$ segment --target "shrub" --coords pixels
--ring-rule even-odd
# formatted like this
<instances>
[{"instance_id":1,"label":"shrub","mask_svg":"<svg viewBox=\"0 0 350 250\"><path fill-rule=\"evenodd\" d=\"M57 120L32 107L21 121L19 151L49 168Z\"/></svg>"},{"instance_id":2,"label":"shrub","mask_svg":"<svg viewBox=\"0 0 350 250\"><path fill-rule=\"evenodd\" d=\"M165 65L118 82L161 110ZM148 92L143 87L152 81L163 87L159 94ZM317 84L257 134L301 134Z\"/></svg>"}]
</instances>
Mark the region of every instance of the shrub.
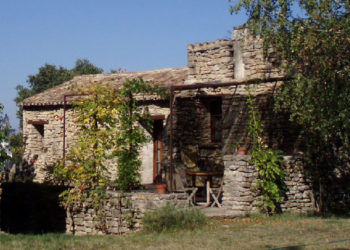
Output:
<instances>
[{"instance_id":1,"label":"shrub","mask_svg":"<svg viewBox=\"0 0 350 250\"><path fill-rule=\"evenodd\" d=\"M177 208L171 205L166 206L146 213L143 219L144 231L149 232L165 232L179 230L194 230L206 225L208 221L204 214L198 209L192 208Z\"/></svg>"}]
</instances>

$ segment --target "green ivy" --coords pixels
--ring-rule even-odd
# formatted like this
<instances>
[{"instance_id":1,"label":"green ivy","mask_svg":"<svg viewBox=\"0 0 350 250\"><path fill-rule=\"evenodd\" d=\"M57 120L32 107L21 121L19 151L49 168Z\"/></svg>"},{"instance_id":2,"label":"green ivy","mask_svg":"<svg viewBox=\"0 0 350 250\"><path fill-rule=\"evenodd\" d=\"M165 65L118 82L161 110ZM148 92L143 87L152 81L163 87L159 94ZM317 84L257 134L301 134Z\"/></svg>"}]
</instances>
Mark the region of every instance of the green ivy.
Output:
<instances>
[{"instance_id":1,"label":"green ivy","mask_svg":"<svg viewBox=\"0 0 350 250\"><path fill-rule=\"evenodd\" d=\"M81 97L79 101L74 102L74 111L77 116L76 122L79 129L76 143L72 146L65 159L61 160L54 170L55 179L61 181L67 185L67 190L61 193L62 203L71 214L76 207L80 208L86 203L93 207L97 216L96 228L106 231L105 214L105 205L108 199L107 190L111 187L115 187L122 191L127 191L138 188L140 184L140 170L141 162L139 158L139 151L143 144L152 139L146 134L146 130L151 131L152 126L150 114L139 105L136 98L145 95L159 95L165 93L156 86L145 82L141 79L125 80L121 89L117 90L111 86L102 86L94 84L87 88L80 90ZM110 160L117 159L117 178L115 182L111 182L111 169Z\"/></svg>"},{"instance_id":2,"label":"green ivy","mask_svg":"<svg viewBox=\"0 0 350 250\"><path fill-rule=\"evenodd\" d=\"M282 87L277 89L276 102L276 109L290 114L290 121L299 124L302 130L304 142L301 148L297 148L303 151L304 157L308 164L307 168L314 182L314 189L319 210L323 212L330 208L330 202L339 190L335 190L335 182L339 185L339 172L349 173L350 157L350 54L350 0L305 0L301 1L291 0L228 0L235 4L231 8L231 13L246 12L248 18L247 25L251 33L263 37L265 56L270 56L271 48L274 48L274 54L290 81L285 81ZM346 186L346 179L343 184Z\"/></svg>"},{"instance_id":3,"label":"green ivy","mask_svg":"<svg viewBox=\"0 0 350 250\"><path fill-rule=\"evenodd\" d=\"M136 97L144 97L144 95L164 95L164 91L155 85L146 83L141 79L135 79L131 80L126 80L120 92L120 102L118 106L118 112L119 124L118 129L119 133L116 139L117 148L116 155L118 158L118 177L116 182L119 189L126 191L140 187L140 170L141 162L139 158L139 151L143 145L152 139L147 135L146 131L152 131L152 121L148 111L138 105Z\"/></svg>"},{"instance_id":4,"label":"green ivy","mask_svg":"<svg viewBox=\"0 0 350 250\"><path fill-rule=\"evenodd\" d=\"M270 214L275 213L280 211L280 204L283 200L286 189L284 182L285 172L281 167L282 162L283 160L281 151L270 149L264 141L263 136L263 126L256 103L256 99L250 93L247 100L249 119L249 125L248 130L249 134L252 138L252 148L250 164L255 165L258 173L256 184L253 188L258 191L258 206L261 211L270 215Z\"/></svg>"},{"instance_id":5,"label":"green ivy","mask_svg":"<svg viewBox=\"0 0 350 250\"><path fill-rule=\"evenodd\" d=\"M93 85L88 88L80 90L82 98L74 103L74 111L77 116L76 123L79 129L78 137L76 142L71 148L65 159L62 160L54 170L55 178L63 181L69 188L60 194L64 206L71 214L76 207L81 207L85 202L91 205L96 213L98 222L96 227L105 230L104 207L107 197L107 188L111 185L108 164L108 160L113 158L113 150L116 145L114 140L116 131L117 119L117 110L119 102L118 96L118 92L110 86L102 87L98 85Z\"/></svg>"}]
</instances>

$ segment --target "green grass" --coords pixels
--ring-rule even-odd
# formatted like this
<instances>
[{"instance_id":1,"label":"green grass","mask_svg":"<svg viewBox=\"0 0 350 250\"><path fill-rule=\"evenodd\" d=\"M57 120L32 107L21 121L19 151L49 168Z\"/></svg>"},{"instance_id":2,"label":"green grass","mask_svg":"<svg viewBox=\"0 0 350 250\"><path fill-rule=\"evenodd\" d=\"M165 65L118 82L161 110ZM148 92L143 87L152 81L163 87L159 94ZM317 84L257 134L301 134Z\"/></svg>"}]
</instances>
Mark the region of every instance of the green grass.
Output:
<instances>
[{"instance_id":1,"label":"green grass","mask_svg":"<svg viewBox=\"0 0 350 250\"><path fill-rule=\"evenodd\" d=\"M208 224L208 220L204 214L197 208L177 208L173 206L169 205L164 207L151 211L146 214L143 219L143 230L146 232L167 232L181 230L197 230Z\"/></svg>"},{"instance_id":2,"label":"green grass","mask_svg":"<svg viewBox=\"0 0 350 250\"><path fill-rule=\"evenodd\" d=\"M76 236L61 234L27 235L18 235L0 234L0 249L116 249L228 249L263 249L284 247L291 246L304 246L304 249L350 249L350 219L333 217L329 218L322 218L306 216L287 215L269 217L259 216L253 216L244 218L215 220L210 220L209 224L198 230L177 230L172 232L156 233L137 232L119 236Z\"/></svg>"}]
</instances>

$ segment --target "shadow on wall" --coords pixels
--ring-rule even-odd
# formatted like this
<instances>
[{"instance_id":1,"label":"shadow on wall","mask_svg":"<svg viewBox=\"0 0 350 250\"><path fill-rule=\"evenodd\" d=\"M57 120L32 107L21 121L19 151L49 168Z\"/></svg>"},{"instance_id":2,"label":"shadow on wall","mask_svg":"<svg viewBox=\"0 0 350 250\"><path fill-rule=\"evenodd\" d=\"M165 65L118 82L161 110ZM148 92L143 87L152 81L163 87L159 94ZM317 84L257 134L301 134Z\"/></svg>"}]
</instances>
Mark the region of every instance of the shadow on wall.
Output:
<instances>
[{"instance_id":1,"label":"shadow on wall","mask_svg":"<svg viewBox=\"0 0 350 250\"><path fill-rule=\"evenodd\" d=\"M0 229L8 233L37 234L53 232L66 232L66 215L65 211L59 204L58 194L63 191L63 187L53 186L45 184L29 183L4 183L2 186L2 195L0 201Z\"/></svg>"}]
</instances>

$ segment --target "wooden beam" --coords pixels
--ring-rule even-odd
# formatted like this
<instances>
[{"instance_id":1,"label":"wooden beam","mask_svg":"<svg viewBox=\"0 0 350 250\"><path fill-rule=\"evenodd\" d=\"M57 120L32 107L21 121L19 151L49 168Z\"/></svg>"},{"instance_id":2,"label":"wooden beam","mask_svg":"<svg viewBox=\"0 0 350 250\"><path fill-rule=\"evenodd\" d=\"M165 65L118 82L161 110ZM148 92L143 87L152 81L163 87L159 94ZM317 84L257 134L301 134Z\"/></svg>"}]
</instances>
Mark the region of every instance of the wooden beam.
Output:
<instances>
[{"instance_id":1,"label":"wooden beam","mask_svg":"<svg viewBox=\"0 0 350 250\"><path fill-rule=\"evenodd\" d=\"M47 120L28 120L27 123L29 124L36 125L40 125L49 124L49 121Z\"/></svg>"},{"instance_id":2,"label":"wooden beam","mask_svg":"<svg viewBox=\"0 0 350 250\"><path fill-rule=\"evenodd\" d=\"M153 115L150 117L154 120L165 120L165 115Z\"/></svg>"}]
</instances>

